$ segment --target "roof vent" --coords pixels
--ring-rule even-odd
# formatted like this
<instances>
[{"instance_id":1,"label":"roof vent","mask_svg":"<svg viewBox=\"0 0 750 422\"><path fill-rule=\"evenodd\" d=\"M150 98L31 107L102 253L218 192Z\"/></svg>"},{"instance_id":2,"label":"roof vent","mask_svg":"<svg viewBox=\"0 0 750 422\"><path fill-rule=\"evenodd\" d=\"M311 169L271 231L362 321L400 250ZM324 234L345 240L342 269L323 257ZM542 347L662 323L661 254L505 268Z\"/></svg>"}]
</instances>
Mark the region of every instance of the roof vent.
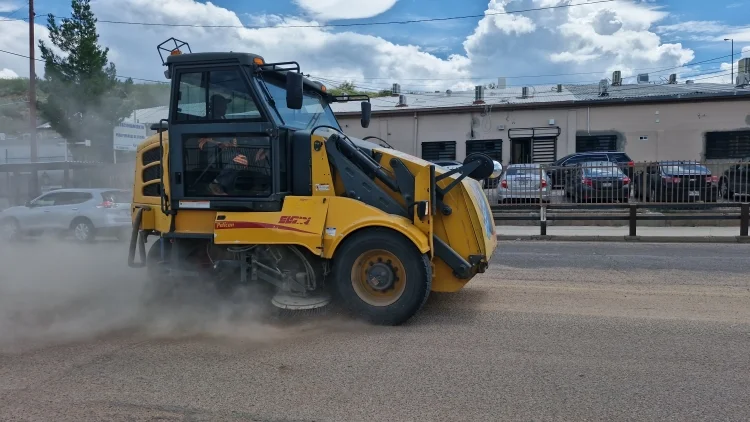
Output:
<instances>
[{"instance_id":1,"label":"roof vent","mask_svg":"<svg viewBox=\"0 0 750 422\"><path fill-rule=\"evenodd\" d=\"M676 84L677 82L677 75L673 73L669 75L668 83L671 84Z\"/></svg>"},{"instance_id":2,"label":"roof vent","mask_svg":"<svg viewBox=\"0 0 750 422\"><path fill-rule=\"evenodd\" d=\"M649 82L649 77L648 73L637 74L637 83L640 84L648 84Z\"/></svg>"},{"instance_id":3,"label":"roof vent","mask_svg":"<svg viewBox=\"0 0 750 422\"><path fill-rule=\"evenodd\" d=\"M621 86L622 84L622 80L621 71L617 70L613 72L612 77L612 86Z\"/></svg>"},{"instance_id":4,"label":"roof vent","mask_svg":"<svg viewBox=\"0 0 750 422\"><path fill-rule=\"evenodd\" d=\"M474 104L484 104L484 86L480 85L476 85L478 86L475 86L475 97Z\"/></svg>"},{"instance_id":5,"label":"roof vent","mask_svg":"<svg viewBox=\"0 0 750 422\"><path fill-rule=\"evenodd\" d=\"M684 83L689 84L694 84L694 80L686 80L686 82Z\"/></svg>"},{"instance_id":6,"label":"roof vent","mask_svg":"<svg viewBox=\"0 0 750 422\"><path fill-rule=\"evenodd\" d=\"M452 92L452 90L448 89L447 91L446 89L446 94L447 96L451 96Z\"/></svg>"},{"instance_id":7,"label":"roof vent","mask_svg":"<svg viewBox=\"0 0 750 422\"><path fill-rule=\"evenodd\" d=\"M498 77L497 85L497 89L505 89L507 86L505 77Z\"/></svg>"},{"instance_id":8,"label":"roof vent","mask_svg":"<svg viewBox=\"0 0 750 422\"><path fill-rule=\"evenodd\" d=\"M395 82L392 86L391 95L394 97L399 96L401 92L401 89L400 84L396 83Z\"/></svg>"},{"instance_id":9,"label":"roof vent","mask_svg":"<svg viewBox=\"0 0 750 422\"><path fill-rule=\"evenodd\" d=\"M562 89L563 85L561 84L557 84L556 91L559 93L563 92L562 91Z\"/></svg>"},{"instance_id":10,"label":"roof vent","mask_svg":"<svg viewBox=\"0 0 750 422\"><path fill-rule=\"evenodd\" d=\"M606 79L601 79L599 83L599 96L607 96L609 95L608 91L609 85L609 81Z\"/></svg>"},{"instance_id":11,"label":"roof vent","mask_svg":"<svg viewBox=\"0 0 750 422\"><path fill-rule=\"evenodd\" d=\"M399 101L396 107L406 107L407 105L407 99L406 95L399 95Z\"/></svg>"},{"instance_id":12,"label":"roof vent","mask_svg":"<svg viewBox=\"0 0 750 422\"><path fill-rule=\"evenodd\" d=\"M527 86L523 87L522 88L522 98L528 98L529 96L529 87L525 87Z\"/></svg>"},{"instance_id":13,"label":"roof vent","mask_svg":"<svg viewBox=\"0 0 750 422\"><path fill-rule=\"evenodd\" d=\"M743 58L738 61L738 75L740 75L744 73L750 73L750 58Z\"/></svg>"}]
</instances>

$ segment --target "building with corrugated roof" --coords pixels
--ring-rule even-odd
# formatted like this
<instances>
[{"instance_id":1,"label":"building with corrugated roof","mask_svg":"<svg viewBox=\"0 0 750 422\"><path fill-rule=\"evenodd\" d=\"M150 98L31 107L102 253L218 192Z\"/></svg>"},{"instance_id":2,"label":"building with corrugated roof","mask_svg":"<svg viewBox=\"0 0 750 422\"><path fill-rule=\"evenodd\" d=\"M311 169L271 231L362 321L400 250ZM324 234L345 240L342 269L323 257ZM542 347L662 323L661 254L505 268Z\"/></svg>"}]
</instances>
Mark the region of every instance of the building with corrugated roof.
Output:
<instances>
[{"instance_id":1,"label":"building with corrugated roof","mask_svg":"<svg viewBox=\"0 0 750 422\"><path fill-rule=\"evenodd\" d=\"M392 96L372 99L372 122L366 130L359 125L359 103L333 104L333 108L344 130L356 137L377 136L399 150L430 160L463 160L468 153L484 152L503 163L549 163L571 153L610 150L624 151L636 161L669 159L710 160L732 160L750 156L750 85L740 85L686 82L679 84L673 76L668 83L653 83L621 84L616 76L614 85L604 79L600 84L572 85L568 84L494 89L478 87L473 91L418 93L401 93L395 83Z\"/></svg>"}]
</instances>

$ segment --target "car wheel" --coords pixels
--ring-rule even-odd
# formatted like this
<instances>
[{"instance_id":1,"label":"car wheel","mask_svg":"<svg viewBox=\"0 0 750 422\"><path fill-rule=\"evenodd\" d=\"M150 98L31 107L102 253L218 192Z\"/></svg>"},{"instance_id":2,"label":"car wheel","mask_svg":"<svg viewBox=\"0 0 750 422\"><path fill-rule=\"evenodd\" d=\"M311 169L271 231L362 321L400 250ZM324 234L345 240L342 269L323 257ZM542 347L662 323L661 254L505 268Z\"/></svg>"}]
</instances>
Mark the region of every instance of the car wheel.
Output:
<instances>
[{"instance_id":1,"label":"car wheel","mask_svg":"<svg viewBox=\"0 0 750 422\"><path fill-rule=\"evenodd\" d=\"M0 224L0 235L2 238L2 240L7 242L17 240L20 236L20 225L17 220L12 218L8 218Z\"/></svg>"},{"instance_id":2,"label":"car wheel","mask_svg":"<svg viewBox=\"0 0 750 422\"><path fill-rule=\"evenodd\" d=\"M95 229L93 225L90 220L86 219L79 219L74 221L71 225L71 229L73 233L75 239L80 242L92 242L95 237Z\"/></svg>"}]
</instances>

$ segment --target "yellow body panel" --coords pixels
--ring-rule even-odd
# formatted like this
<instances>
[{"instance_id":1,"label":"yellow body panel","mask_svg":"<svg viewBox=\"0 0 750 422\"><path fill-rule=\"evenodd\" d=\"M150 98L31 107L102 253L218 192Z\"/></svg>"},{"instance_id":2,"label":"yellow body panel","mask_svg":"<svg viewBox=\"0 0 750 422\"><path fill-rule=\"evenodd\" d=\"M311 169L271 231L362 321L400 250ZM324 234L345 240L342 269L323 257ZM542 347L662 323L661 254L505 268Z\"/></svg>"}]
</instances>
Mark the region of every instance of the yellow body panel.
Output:
<instances>
[{"instance_id":1,"label":"yellow body panel","mask_svg":"<svg viewBox=\"0 0 750 422\"><path fill-rule=\"evenodd\" d=\"M306 248L316 255L329 259L333 258L338 247L347 236L360 229L373 226L390 228L409 238L421 252L431 254L434 269L432 291L453 292L461 289L470 279L458 279L450 267L434 255L433 234L445 242L467 261L471 255L481 255L490 258L497 246L494 222L488 201L479 182L467 177L442 199L451 209L450 215L444 215L438 206L436 214L420 220L415 213L411 219L389 214L362 202L343 196L345 191L339 174L331 174L325 144L326 136L312 135L310 141L312 156L312 197L286 196L281 212L220 212L205 210L180 210L175 217L175 233L213 234L215 244L295 244ZM138 148L133 203L150 206L152 210L144 212L141 229L167 233L173 217L161 212L161 197L144 195L143 188L159 181L144 181L143 174L153 163L143 164L143 155L159 147L159 133L146 139ZM389 161L393 158L400 158L415 178L415 201L430 200L429 162L388 148L377 148L381 166L395 178ZM163 158L167 163L168 133L162 133L165 156ZM438 182L438 186L445 188L455 179L455 175ZM401 193L391 193L393 198L405 206ZM164 181L169 195L168 172L164 172ZM436 167L436 177L445 172L442 168ZM381 181L376 181L378 185L390 192Z\"/></svg>"},{"instance_id":2,"label":"yellow body panel","mask_svg":"<svg viewBox=\"0 0 750 422\"><path fill-rule=\"evenodd\" d=\"M283 207L281 212L218 212L212 228L214 235L214 243L227 245L236 244L292 244L304 247L317 256L323 256L323 244L322 239L329 207L330 198L322 197L308 197L290 196L285 198Z\"/></svg>"},{"instance_id":3,"label":"yellow body panel","mask_svg":"<svg viewBox=\"0 0 750 422\"><path fill-rule=\"evenodd\" d=\"M329 258L333 257L337 247L348 235L362 228L376 226L389 228L401 233L413 242L422 253L430 252L430 242L427 236L414 225L411 220L399 216L387 214L376 208L353 199L342 197L331 197L328 212L328 220L326 224L326 232L323 240L325 253L324 257Z\"/></svg>"},{"instance_id":4,"label":"yellow body panel","mask_svg":"<svg viewBox=\"0 0 750 422\"><path fill-rule=\"evenodd\" d=\"M445 242L461 256L468 260L470 255L485 255L489 260L497 246L494 221L489 203L479 181L466 177L443 198L443 202L451 208L451 214L446 216L442 214L439 208L433 217L432 226L435 235ZM434 278L431 290L441 292L454 292L460 290L471 279L461 279L455 276L452 270L442 259L433 258ZM389 163L392 157L401 159L415 176L421 169L433 164L425 160L391 149L383 148L376 151L383 154L380 165L393 173ZM453 175L438 182L438 187L447 188L459 175ZM447 172L436 166L436 177ZM423 179L418 177L417 186L422 186L418 183Z\"/></svg>"},{"instance_id":5,"label":"yellow body panel","mask_svg":"<svg viewBox=\"0 0 750 422\"><path fill-rule=\"evenodd\" d=\"M214 243L227 245L236 244L292 244L305 247L317 256L329 259L334 257L336 249L347 236L357 230L367 227L382 227L389 228L401 233L411 240L422 253L430 252L429 241L425 235L404 218L390 215L356 200L340 197L302 197L290 196L285 198L282 212L217 212L214 228Z\"/></svg>"}]
</instances>

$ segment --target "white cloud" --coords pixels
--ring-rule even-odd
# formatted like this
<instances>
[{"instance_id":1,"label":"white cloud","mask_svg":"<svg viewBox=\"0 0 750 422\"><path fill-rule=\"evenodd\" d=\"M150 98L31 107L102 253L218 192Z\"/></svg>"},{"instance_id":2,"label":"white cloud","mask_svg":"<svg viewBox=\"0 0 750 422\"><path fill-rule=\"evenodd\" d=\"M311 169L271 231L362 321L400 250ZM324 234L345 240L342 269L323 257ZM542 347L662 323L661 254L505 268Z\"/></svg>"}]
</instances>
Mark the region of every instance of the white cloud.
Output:
<instances>
[{"instance_id":1,"label":"white cloud","mask_svg":"<svg viewBox=\"0 0 750 422\"><path fill-rule=\"evenodd\" d=\"M189 42L193 51L243 51L261 54L269 61L299 61L305 73L338 81L389 78L357 85L367 88L385 88L398 81L407 90L412 83L415 89L431 90L472 86L471 82L456 82L471 77L553 74L601 71L601 74L563 77L558 82L594 82L617 68L627 77L635 69L678 66L693 59L693 52L679 44L664 44L652 28L668 14L647 4L626 1L540 11L523 14L496 14L503 11L565 4L570 0L489 0L486 14L463 43L464 51L442 59L418 45L397 44L380 37L319 27L289 27L295 25L319 25L324 19L326 7L339 3L307 0L308 12L319 15L314 19L273 15L242 16L209 2L201 3L194 0L122 0L118 2L95 0L92 5L98 19L173 24L234 26L249 25L274 25L263 29L150 26L133 26L99 23L100 43L110 47L109 59L117 64L118 74L165 81L162 66L154 46L173 36ZM0 48L22 53L27 49L25 23L5 22L0 40ZM27 59L0 54L0 68L8 68L23 76L28 75ZM385 10L396 1L370 1ZM339 15L346 13L347 3L340 1ZM46 38L46 28L41 28L37 33ZM372 8L367 13L381 13Z\"/></svg>"},{"instance_id":2,"label":"white cloud","mask_svg":"<svg viewBox=\"0 0 750 422\"><path fill-rule=\"evenodd\" d=\"M658 26L655 30L659 33L666 34L670 34L682 32L697 33L720 33L729 30L729 26L717 21L687 21L674 24Z\"/></svg>"},{"instance_id":3,"label":"white cloud","mask_svg":"<svg viewBox=\"0 0 750 422\"><path fill-rule=\"evenodd\" d=\"M341 0L294 0L298 5L317 19L326 20L349 19L359 19L372 17L383 13L391 8L396 4L397 0L371 0L363 1Z\"/></svg>"},{"instance_id":4,"label":"white cloud","mask_svg":"<svg viewBox=\"0 0 750 422\"><path fill-rule=\"evenodd\" d=\"M486 16L463 44L475 70L484 69L484 74L493 73L499 75L532 75L602 71L601 75L569 76L560 82L594 81L603 76L609 76L613 70L621 70L624 76L631 74L632 69L677 66L692 60L694 53L680 44L663 44L659 36L650 29L657 22L665 18L667 13L645 4L635 4L628 1L619 1L615 3L587 5L534 12L512 19L507 15L502 14L505 26L496 25L498 16ZM490 7L498 11L522 9L557 5L567 3L561 0L520 0L508 1L490 0Z\"/></svg>"},{"instance_id":5,"label":"white cloud","mask_svg":"<svg viewBox=\"0 0 750 422\"><path fill-rule=\"evenodd\" d=\"M163 69L154 47L171 36L190 42L193 51L229 50L250 52L262 55L268 61L283 61L294 60L300 62L304 72L339 80L391 76L395 78L436 78L445 79L469 77L468 58L456 55L444 61L414 45L397 45L382 38L353 32L335 32L325 28L293 28L289 25L316 25L320 23L299 18L264 15L254 17L248 25L262 23L278 25L274 28L252 29L245 28L141 27L127 27L119 25L100 25L101 42L111 46L110 59L116 62L119 74L163 80ZM124 21L141 21L206 25L243 25L235 13L208 3L204 4L189 0L171 0L156 2L149 0L124 0L115 5L107 1L92 3L95 12L100 19L114 19Z\"/></svg>"},{"instance_id":6,"label":"white cloud","mask_svg":"<svg viewBox=\"0 0 750 422\"><path fill-rule=\"evenodd\" d=\"M13 71L13 70L5 68L1 68L3 69L0 69L0 79L10 79L17 78L18 74Z\"/></svg>"},{"instance_id":7,"label":"white cloud","mask_svg":"<svg viewBox=\"0 0 750 422\"><path fill-rule=\"evenodd\" d=\"M19 9L20 6L15 4L15 3L8 1L4 1L0 0L0 13L7 13L14 12Z\"/></svg>"},{"instance_id":8,"label":"white cloud","mask_svg":"<svg viewBox=\"0 0 750 422\"><path fill-rule=\"evenodd\" d=\"M29 27L27 22L19 20L7 20L0 23L1 32L0 33L0 49L21 55L28 56L29 52L29 40L28 35ZM29 73L29 59L22 57L0 52L0 69L5 69L23 77L28 77ZM48 44L48 30L43 26L36 24L35 29L36 39L44 39ZM39 75L43 74L43 63L37 61L35 70ZM35 41L35 55L37 58L41 57L41 53Z\"/></svg>"}]
</instances>

